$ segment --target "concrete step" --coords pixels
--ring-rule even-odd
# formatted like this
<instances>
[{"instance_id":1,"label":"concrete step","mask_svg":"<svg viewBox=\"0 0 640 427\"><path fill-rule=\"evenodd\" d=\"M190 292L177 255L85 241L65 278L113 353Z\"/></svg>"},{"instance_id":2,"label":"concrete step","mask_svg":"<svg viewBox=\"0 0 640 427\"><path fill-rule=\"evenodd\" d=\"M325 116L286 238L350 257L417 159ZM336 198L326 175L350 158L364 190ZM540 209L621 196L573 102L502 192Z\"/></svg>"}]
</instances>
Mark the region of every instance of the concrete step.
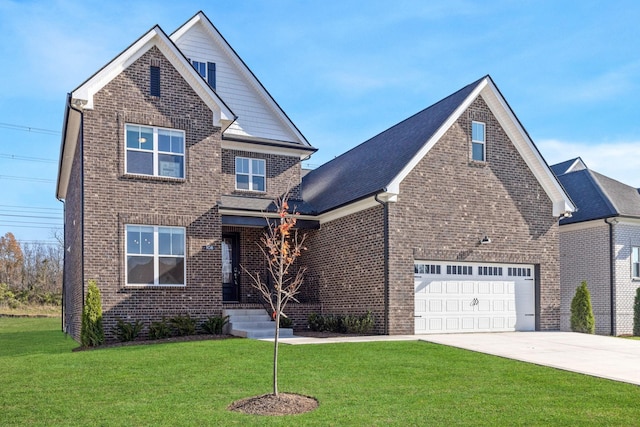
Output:
<instances>
[{"instance_id":1,"label":"concrete step","mask_svg":"<svg viewBox=\"0 0 640 427\"><path fill-rule=\"evenodd\" d=\"M262 328L256 329L231 329L230 334L236 336L256 339L269 338L275 338L275 326L271 329ZM293 337L293 329L287 328L281 328L279 338L286 338Z\"/></svg>"},{"instance_id":2,"label":"concrete step","mask_svg":"<svg viewBox=\"0 0 640 427\"><path fill-rule=\"evenodd\" d=\"M234 329L275 329L275 322L270 320L254 321L247 321L243 320L237 321L235 319L231 322L229 322L231 328Z\"/></svg>"},{"instance_id":3,"label":"concrete step","mask_svg":"<svg viewBox=\"0 0 640 427\"><path fill-rule=\"evenodd\" d=\"M263 315L267 315L265 309L224 309L223 312L223 316L229 315L230 316L240 316Z\"/></svg>"}]
</instances>

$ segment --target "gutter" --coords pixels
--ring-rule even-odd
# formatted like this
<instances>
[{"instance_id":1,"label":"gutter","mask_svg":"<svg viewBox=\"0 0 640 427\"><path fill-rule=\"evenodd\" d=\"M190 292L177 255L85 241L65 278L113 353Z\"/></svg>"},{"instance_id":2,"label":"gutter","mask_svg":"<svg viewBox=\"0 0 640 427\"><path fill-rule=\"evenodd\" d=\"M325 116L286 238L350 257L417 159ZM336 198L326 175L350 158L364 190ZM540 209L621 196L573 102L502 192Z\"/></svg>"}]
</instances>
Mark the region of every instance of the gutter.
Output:
<instances>
[{"instance_id":1,"label":"gutter","mask_svg":"<svg viewBox=\"0 0 640 427\"><path fill-rule=\"evenodd\" d=\"M610 289L610 336L616 336L615 315L615 307L616 309L615 298L616 295L615 290L615 246L613 236L614 238L614 225L618 223L618 221L615 217L609 221L609 217L603 220L609 225L609 246Z\"/></svg>"},{"instance_id":2,"label":"gutter","mask_svg":"<svg viewBox=\"0 0 640 427\"><path fill-rule=\"evenodd\" d=\"M389 211L388 202L381 201L378 197L379 193L376 193L374 197L375 201L381 204L384 208L383 241L384 239L383 247L384 257L383 261L384 281L384 312L383 335L389 335ZM386 193L386 188L382 190Z\"/></svg>"}]
</instances>

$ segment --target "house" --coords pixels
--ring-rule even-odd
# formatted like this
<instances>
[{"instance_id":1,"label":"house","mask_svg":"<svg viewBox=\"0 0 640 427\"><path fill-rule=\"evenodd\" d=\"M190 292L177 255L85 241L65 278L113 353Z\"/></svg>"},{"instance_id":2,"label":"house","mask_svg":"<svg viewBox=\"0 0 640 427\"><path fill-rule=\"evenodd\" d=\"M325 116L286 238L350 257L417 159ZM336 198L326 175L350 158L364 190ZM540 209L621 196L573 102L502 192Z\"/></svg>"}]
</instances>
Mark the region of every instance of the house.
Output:
<instances>
[{"instance_id":1,"label":"house","mask_svg":"<svg viewBox=\"0 0 640 427\"><path fill-rule=\"evenodd\" d=\"M229 308L260 308L263 304L240 265L251 271L264 271L265 266L257 244L268 216L274 216L272 200L291 188L291 202L301 214L297 227L308 233L307 250L299 262L309 268L300 303L286 306L296 328L304 328L310 312L361 314L371 309L376 319L375 333L387 334L515 330L558 330L560 325L558 219L575 208L489 75L482 78L303 176L300 163L316 151L201 11L169 36L157 25L68 95L63 130L57 196L65 205L64 330L78 340L86 281L95 278L101 291L105 330L110 334L118 318L149 322L184 312L201 319Z\"/></svg>"},{"instance_id":2,"label":"house","mask_svg":"<svg viewBox=\"0 0 640 427\"><path fill-rule=\"evenodd\" d=\"M561 308L561 330L570 330L570 307L576 288L585 280L590 291L596 326L596 333L606 335L616 335L631 334L633 329L633 307L636 290L640 285L640 196L637 189L598 173L588 168L580 157L551 166L554 172L578 208L574 215L560 220Z\"/></svg>"}]
</instances>

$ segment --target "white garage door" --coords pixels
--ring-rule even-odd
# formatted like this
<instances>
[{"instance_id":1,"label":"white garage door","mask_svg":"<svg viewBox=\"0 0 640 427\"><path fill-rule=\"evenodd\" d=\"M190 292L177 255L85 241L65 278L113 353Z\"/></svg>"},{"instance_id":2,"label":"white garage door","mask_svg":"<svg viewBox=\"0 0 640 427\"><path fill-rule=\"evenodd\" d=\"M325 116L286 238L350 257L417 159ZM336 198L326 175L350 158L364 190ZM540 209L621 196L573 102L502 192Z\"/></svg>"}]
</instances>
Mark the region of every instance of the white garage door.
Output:
<instances>
[{"instance_id":1,"label":"white garage door","mask_svg":"<svg viewBox=\"0 0 640 427\"><path fill-rule=\"evenodd\" d=\"M534 266L481 263L467 263L416 261L414 270L415 296L415 334L466 332L515 331L535 331Z\"/></svg>"}]
</instances>

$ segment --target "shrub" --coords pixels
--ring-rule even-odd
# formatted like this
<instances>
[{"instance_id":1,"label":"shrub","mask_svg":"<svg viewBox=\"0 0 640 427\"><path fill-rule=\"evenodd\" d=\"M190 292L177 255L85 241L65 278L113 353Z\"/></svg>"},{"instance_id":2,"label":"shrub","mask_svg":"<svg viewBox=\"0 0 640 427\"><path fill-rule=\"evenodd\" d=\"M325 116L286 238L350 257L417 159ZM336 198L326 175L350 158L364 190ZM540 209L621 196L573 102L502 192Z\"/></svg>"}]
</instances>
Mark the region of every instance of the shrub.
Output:
<instances>
[{"instance_id":1,"label":"shrub","mask_svg":"<svg viewBox=\"0 0 640 427\"><path fill-rule=\"evenodd\" d=\"M374 324L374 320L371 311L367 311L367 313L363 315L359 316L353 315L346 315L342 320L343 328L347 332L345 333L363 334L369 333L373 328Z\"/></svg>"},{"instance_id":2,"label":"shrub","mask_svg":"<svg viewBox=\"0 0 640 427\"><path fill-rule=\"evenodd\" d=\"M117 322L115 329L116 338L121 342L126 342L135 340L144 327L143 323L139 320L137 320L133 323L126 322L119 318L118 317Z\"/></svg>"},{"instance_id":3,"label":"shrub","mask_svg":"<svg viewBox=\"0 0 640 427\"><path fill-rule=\"evenodd\" d=\"M374 323L374 319L370 311L363 315L345 315L345 316L329 314L323 315L321 314L311 313L308 318L308 322L309 328L313 331L343 333L356 333L361 334L368 333L373 329Z\"/></svg>"},{"instance_id":4,"label":"shrub","mask_svg":"<svg viewBox=\"0 0 640 427\"><path fill-rule=\"evenodd\" d=\"M293 322L291 318L287 317L285 317L281 315L279 323L279 327L282 328L292 328L293 324Z\"/></svg>"},{"instance_id":5,"label":"shrub","mask_svg":"<svg viewBox=\"0 0 640 427\"><path fill-rule=\"evenodd\" d=\"M204 332L209 334L222 335L224 326L228 323L229 316L210 316L202 323L201 327L204 331Z\"/></svg>"},{"instance_id":6,"label":"shrub","mask_svg":"<svg viewBox=\"0 0 640 427\"><path fill-rule=\"evenodd\" d=\"M580 286L576 289L576 293L571 304L571 317L570 322L572 331L576 332L593 334L595 331L595 321L592 308L589 290L588 290L586 281L583 281Z\"/></svg>"},{"instance_id":7,"label":"shrub","mask_svg":"<svg viewBox=\"0 0 640 427\"><path fill-rule=\"evenodd\" d=\"M97 346L104 343L104 333L102 321L102 312L100 291L95 280L89 280L88 285L87 297L83 309L81 327L81 344L86 347Z\"/></svg>"},{"instance_id":8,"label":"shrub","mask_svg":"<svg viewBox=\"0 0 640 427\"><path fill-rule=\"evenodd\" d=\"M639 286L636 290L636 294L634 302L634 313L633 334L635 336L640 336L640 288Z\"/></svg>"},{"instance_id":9,"label":"shrub","mask_svg":"<svg viewBox=\"0 0 640 427\"><path fill-rule=\"evenodd\" d=\"M151 323L149 329L149 338L153 340L160 339L168 338L172 336L172 331L170 326L167 320L163 317L162 321L156 321Z\"/></svg>"},{"instance_id":10,"label":"shrub","mask_svg":"<svg viewBox=\"0 0 640 427\"><path fill-rule=\"evenodd\" d=\"M196 331L196 326L197 322L196 319L193 319L187 314L183 315L178 315L168 319L176 336L182 336L195 335Z\"/></svg>"}]
</instances>

